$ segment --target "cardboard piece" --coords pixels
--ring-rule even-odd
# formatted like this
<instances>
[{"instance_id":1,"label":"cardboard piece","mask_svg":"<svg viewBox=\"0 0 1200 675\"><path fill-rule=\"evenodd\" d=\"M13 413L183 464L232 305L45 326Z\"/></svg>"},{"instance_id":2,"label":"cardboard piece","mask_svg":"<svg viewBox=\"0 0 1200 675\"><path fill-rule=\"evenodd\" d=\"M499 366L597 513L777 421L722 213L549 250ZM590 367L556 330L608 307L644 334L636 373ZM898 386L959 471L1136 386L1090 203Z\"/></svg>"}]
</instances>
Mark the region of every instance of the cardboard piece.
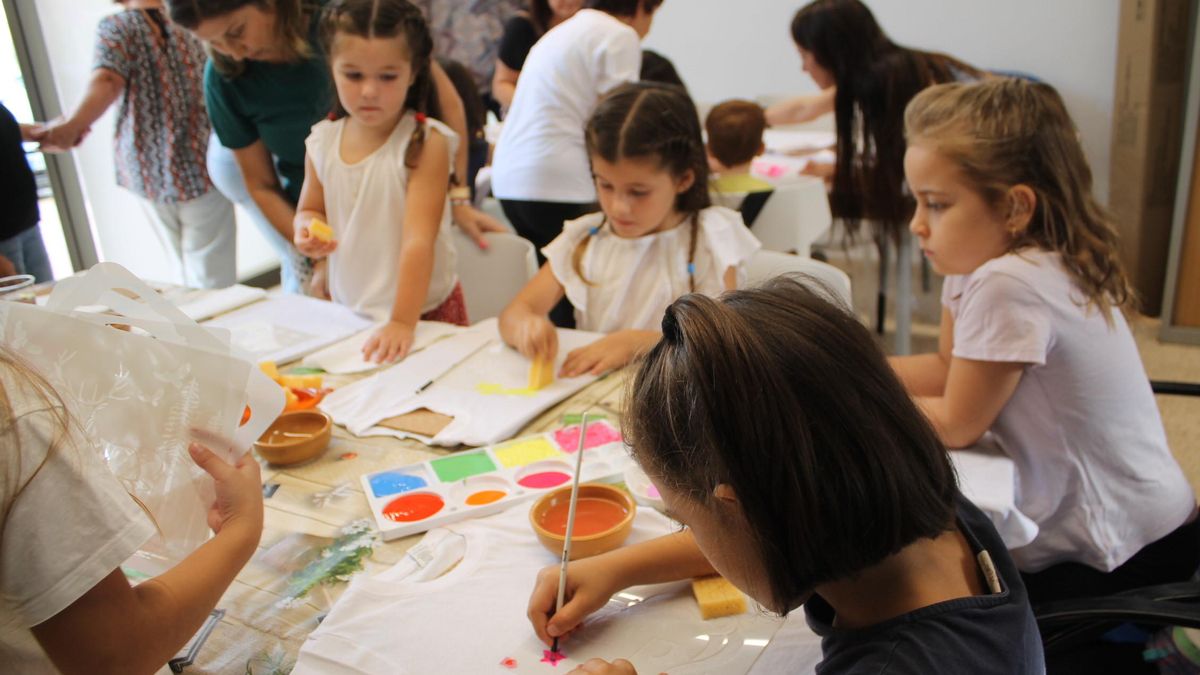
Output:
<instances>
[{"instance_id":1,"label":"cardboard piece","mask_svg":"<svg viewBox=\"0 0 1200 675\"><path fill-rule=\"evenodd\" d=\"M414 411L380 421L377 425L387 428L428 437L434 437L453 421L454 417L434 412L426 408L421 408Z\"/></svg>"}]
</instances>

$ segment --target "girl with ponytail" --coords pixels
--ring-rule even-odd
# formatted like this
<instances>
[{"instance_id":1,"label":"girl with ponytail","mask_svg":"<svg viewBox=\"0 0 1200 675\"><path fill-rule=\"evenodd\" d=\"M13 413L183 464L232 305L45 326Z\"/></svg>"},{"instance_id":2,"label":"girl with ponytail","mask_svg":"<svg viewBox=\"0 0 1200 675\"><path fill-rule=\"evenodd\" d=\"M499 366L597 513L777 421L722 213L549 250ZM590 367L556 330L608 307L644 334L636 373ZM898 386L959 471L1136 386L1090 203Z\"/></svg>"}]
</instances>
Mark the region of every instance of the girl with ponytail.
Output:
<instances>
[{"instance_id":1,"label":"girl with ponytail","mask_svg":"<svg viewBox=\"0 0 1200 675\"><path fill-rule=\"evenodd\" d=\"M455 274L455 253L449 237L450 215L447 198L451 161L459 138L433 116L438 113L431 71L432 40L421 11L406 0L337 0L326 7L321 20L321 38L329 60L338 100L333 119L316 124L306 142L305 178L295 220L295 244L302 253L313 258L329 257L329 289L333 299L382 322L363 346L364 358L381 363L403 358L410 349L418 319L468 324L463 295ZM327 222L332 234L313 229L314 219Z\"/></svg>"}]
</instances>

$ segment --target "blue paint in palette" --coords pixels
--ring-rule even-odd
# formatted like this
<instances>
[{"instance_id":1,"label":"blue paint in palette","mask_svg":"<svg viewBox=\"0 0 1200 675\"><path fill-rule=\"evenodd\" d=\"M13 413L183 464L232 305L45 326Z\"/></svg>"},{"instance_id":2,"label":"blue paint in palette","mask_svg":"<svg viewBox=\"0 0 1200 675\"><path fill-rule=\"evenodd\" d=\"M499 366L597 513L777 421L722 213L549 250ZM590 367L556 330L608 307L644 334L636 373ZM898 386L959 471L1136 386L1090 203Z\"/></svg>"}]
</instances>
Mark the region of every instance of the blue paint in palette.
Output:
<instances>
[{"instance_id":1,"label":"blue paint in palette","mask_svg":"<svg viewBox=\"0 0 1200 675\"><path fill-rule=\"evenodd\" d=\"M385 472L371 476L369 480L372 491L376 497L384 497L390 495L402 493L426 486L427 482L422 477L396 472Z\"/></svg>"}]
</instances>

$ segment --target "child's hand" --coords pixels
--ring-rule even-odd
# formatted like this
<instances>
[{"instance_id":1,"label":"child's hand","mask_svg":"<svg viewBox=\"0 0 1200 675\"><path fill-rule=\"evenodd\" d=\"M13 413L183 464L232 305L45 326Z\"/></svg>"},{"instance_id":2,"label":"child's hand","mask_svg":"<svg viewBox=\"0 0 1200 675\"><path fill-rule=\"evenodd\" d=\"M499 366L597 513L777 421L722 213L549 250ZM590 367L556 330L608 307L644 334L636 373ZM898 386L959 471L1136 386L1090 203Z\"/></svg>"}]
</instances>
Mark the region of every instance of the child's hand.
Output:
<instances>
[{"instance_id":1,"label":"child's hand","mask_svg":"<svg viewBox=\"0 0 1200 675\"><path fill-rule=\"evenodd\" d=\"M263 502L262 483L259 464L248 452L234 466L226 463L200 443L194 442L187 448L194 462L214 478L216 499L209 509L207 519L210 527L216 534L227 529L240 528L257 542L263 528Z\"/></svg>"},{"instance_id":2,"label":"child's hand","mask_svg":"<svg viewBox=\"0 0 1200 675\"><path fill-rule=\"evenodd\" d=\"M628 364L649 346L645 331L624 330L612 333L590 344L572 351L566 357L560 373L560 377L573 377L585 374L599 375L610 370L620 368Z\"/></svg>"},{"instance_id":3,"label":"child's hand","mask_svg":"<svg viewBox=\"0 0 1200 675\"><path fill-rule=\"evenodd\" d=\"M559 576L561 568L559 564L548 566L539 571L527 608L527 615L539 639L549 647L555 637L565 638L575 631L586 617L605 606L611 596L622 587L611 573L611 566L606 564L604 555L569 563L564 601L561 611L555 612Z\"/></svg>"},{"instance_id":4,"label":"child's hand","mask_svg":"<svg viewBox=\"0 0 1200 675\"><path fill-rule=\"evenodd\" d=\"M558 338L556 329L546 316L538 315L529 315L522 320L515 332L512 346L525 357L532 360L540 356L548 361L552 362L556 359L558 350Z\"/></svg>"},{"instance_id":5,"label":"child's hand","mask_svg":"<svg viewBox=\"0 0 1200 675\"><path fill-rule=\"evenodd\" d=\"M610 663L602 659L594 658L589 660L580 666L568 672L567 675L638 675L632 663L624 659L618 659Z\"/></svg>"},{"instance_id":6,"label":"child's hand","mask_svg":"<svg viewBox=\"0 0 1200 675\"><path fill-rule=\"evenodd\" d=\"M324 258L331 254L337 247L338 242L336 240L328 241L322 240L312 236L308 226L304 225L295 230L294 243L296 247L301 253L310 258L319 259Z\"/></svg>"},{"instance_id":7,"label":"child's hand","mask_svg":"<svg viewBox=\"0 0 1200 675\"><path fill-rule=\"evenodd\" d=\"M415 327L405 323L392 320L380 327L365 343L362 350L364 360L376 363L383 363L403 359L411 348L415 338Z\"/></svg>"},{"instance_id":8,"label":"child's hand","mask_svg":"<svg viewBox=\"0 0 1200 675\"><path fill-rule=\"evenodd\" d=\"M80 127L68 121L57 121L44 127L39 139L41 152L66 152L79 145L90 131L90 127Z\"/></svg>"},{"instance_id":9,"label":"child's hand","mask_svg":"<svg viewBox=\"0 0 1200 675\"><path fill-rule=\"evenodd\" d=\"M326 300L331 300L331 295L329 291L328 262L327 260L322 259L314 261L311 276L309 280L307 292L310 297Z\"/></svg>"}]
</instances>

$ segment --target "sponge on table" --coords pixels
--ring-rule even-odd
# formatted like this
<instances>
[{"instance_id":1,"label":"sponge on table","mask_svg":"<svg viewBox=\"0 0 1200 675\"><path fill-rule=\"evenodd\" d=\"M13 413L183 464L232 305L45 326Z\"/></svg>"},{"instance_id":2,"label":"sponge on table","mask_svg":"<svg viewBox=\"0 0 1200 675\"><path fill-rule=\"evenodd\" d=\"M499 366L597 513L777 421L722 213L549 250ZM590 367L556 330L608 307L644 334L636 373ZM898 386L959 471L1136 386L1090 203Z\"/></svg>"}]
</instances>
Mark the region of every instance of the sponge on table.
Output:
<instances>
[{"instance_id":1,"label":"sponge on table","mask_svg":"<svg viewBox=\"0 0 1200 675\"><path fill-rule=\"evenodd\" d=\"M699 606L702 619L708 619L745 613L747 609L745 597L737 587L719 575L692 579L692 590Z\"/></svg>"}]
</instances>

